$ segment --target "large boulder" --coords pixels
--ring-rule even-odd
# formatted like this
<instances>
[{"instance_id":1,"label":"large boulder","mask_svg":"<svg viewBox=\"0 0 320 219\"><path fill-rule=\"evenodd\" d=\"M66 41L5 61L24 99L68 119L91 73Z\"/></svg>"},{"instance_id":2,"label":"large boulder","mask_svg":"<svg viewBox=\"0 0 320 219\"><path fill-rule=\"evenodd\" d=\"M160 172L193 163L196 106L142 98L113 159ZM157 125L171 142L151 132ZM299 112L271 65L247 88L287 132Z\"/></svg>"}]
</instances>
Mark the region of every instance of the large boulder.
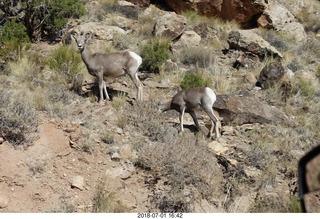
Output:
<instances>
[{"instance_id":1,"label":"large boulder","mask_svg":"<svg viewBox=\"0 0 320 219\"><path fill-rule=\"evenodd\" d=\"M280 4L272 3L270 3L268 7L259 18L257 21L258 25L265 28L272 29L295 36L295 39L299 42L304 42L306 39L306 34L304 30L304 28L302 24L298 22L294 15L285 7Z\"/></svg>"},{"instance_id":2,"label":"large boulder","mask_svg":"<svg viewBox=\"0 0 320 219\"><path fill-rule=\"evenodd\" d=\"M173 44L171 48L173 51L174 52L180 49L186 48L190 48L199 46L201 39L201 38L196 32L192 31L185 31Z\"/></svg>"},{"instance_id":3,"label":"large boulder","mask_svg":"<svg viewBox=\"0 0 320 219\"><path fill-rule=\"evenodd\" d=\"M229 33L227 41L229 45L229 49L232 49L242 51L245 53L249 53L249 55L255 55L259 57L260 59L264 59L266 56L270 56L278 58L282 58L283 57L281 53L275 48L272 46L260 36L254 32L250 30L234 30Z\"/></svg>"},{"instance_id":4,"label":"large boulder","mask_svg":"<svg viewBox=\"0 0 320 219\"><path fill-rule=\"evenodd\" d=\"M158 17L154 26L153 34L156 36L164 37L163 36L173 39L181 35L185 30L187 20L184 16L176 14L177 13L172 12L168 12L163 15Z\"/></svg>"},{"instance_id":5,"label":"large boulder","mask_svg":"<svg viewBox=\"0 0 320 219\"><path fill-rule=\"evenodd\" d=\"M91 31L92 33L97 39L102 40L109 40L107 41L113 40L113 39L115 35L126 34L126 31L120 27L107 25L103 23L99 22L89 22L87 23L83 23L79 25L76 26L69 31L69 33L73 31L74 30L80 32L84 32Z\"/></svg>"},{"instance_id":6,"label":"large boulder","mask_svg":"<svg viewBox=\"0 0 320 219\"><path fill-rule=\"evenodd\" d=\"M234 20L240 23L245 26L250 26L254 25L256 18L266 9L268 4L268 0L196 0L198 1L190 0L165 0L165 3L173 10L178 13L181 13L182 11L191 10L197 11L199 14L204 15L210 17L220 17L229 20Z\"/></svg>"},{"instance_id":7,"label":"large boulder","mask_svg":"<svg viewBox=\"0 0 320 219\"><path fill-rule=\"evenodd\" d=\"M295 15L299 14L302 10L310 12L310 14L313 9L317 10L316 9L316 7L314 7L314 4L316 4L316 1L312 0L295 0L293 5L292 2L293 1L275 0L269 0L270 3L280 4L287 8L291 13Z\"/></svg>"},{"instance_id":8,"label":"large boulder","mask_svg":"<svg viewBox=\"0 0 320 219\"><path fill-rule=\"evenodd\" d=\"M285 69L283 65L279 62L275 61L268 64L262 69L259 75L258 79L255 85L264 89L271 87L277 83L283 78L285 73Z\"/></svg>"},{"instance_id":9,"label":"large boulder","mask_svg":"<svg viewBox=\"0 0 320 219\"><path fill-rule=\"evenodd\" d=\"M246 96L237 96L221 95L217 95L217 99L213 107L219 114L219 116L223 118L222 122L226 124L237 125L252 123L258 123L263 124L267 123L272 124L280 124L286 126L292 126L293 124L292 122L284 112L280 110L275 107L271 106L252 97Z\"/></svg>"}]
</instances>

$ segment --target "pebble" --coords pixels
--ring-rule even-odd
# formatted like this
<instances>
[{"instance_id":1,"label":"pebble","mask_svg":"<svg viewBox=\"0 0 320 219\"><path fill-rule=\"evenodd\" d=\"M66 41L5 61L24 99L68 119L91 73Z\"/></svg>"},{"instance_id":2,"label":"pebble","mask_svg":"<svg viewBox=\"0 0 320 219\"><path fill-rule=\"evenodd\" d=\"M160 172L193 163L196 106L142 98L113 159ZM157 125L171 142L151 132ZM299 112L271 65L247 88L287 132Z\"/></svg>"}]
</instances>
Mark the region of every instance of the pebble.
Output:
<instances>
[{"instance_id":1,"label":"pebble","mask_svg":"<svg viewBox=\"0 0 320 219\"><path fill-rule=\"evenodd\" d=\"M84 177L80 176L75 176L73 179L71 186L73 188L77 188L81 190L81 192L84 188L85 183L84 181Z\"/></svg>"}]
</instances>

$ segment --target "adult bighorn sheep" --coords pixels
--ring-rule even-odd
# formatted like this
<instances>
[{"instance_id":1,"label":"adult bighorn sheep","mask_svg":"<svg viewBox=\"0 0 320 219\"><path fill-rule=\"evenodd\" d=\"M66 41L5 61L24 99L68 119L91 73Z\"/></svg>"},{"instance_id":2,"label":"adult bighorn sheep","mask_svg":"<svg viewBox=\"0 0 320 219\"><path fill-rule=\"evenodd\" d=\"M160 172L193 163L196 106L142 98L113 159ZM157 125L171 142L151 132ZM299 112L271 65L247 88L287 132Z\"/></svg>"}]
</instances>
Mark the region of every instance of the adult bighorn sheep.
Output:
<instances>
[{"instance_id":1,"label":"adult bighorn sheep","mask_svg":"<svg viewBox=\"0 0 320 219\"><path fill-rule=\"evenodd\" d=\"M137 100L143 100L143 91L142 84L139 79L137 73L138 68L142 63L142 58L134 52L128 51L117 52L103 53L97 53L91 54L86 47L86 44L91 40L92 36L92 32L83 32L77 33L74 29L71 33L77 44L79 50L81 54L82 59L86 66L89 73L94 76L98 78L99 90L100 94L99 101L100 104L104 99L103 92L108 100L110 100L106 87L106 84L103 77L115 78L123 76L126 74L130 76L135 85L137 89Z\"/></svg>"},{"instance_id":2,"label":"adult bighorn sheep","mask_svg":"<svg viewBox=\"0 0 320 219\"><path fill-rule=\"evenodd\" d=\"M215 139L218 139L220 136L218 125L218 118L214 115L213 110L213 105L216 100L216 95L213 90L208 87L198 87L185 90L181 91L174 95L171 101L161 104L159 108L162 112L174 109L180 113L180 128L183 132L183 117L185 112L189 113L193 119L194 122L198 129L201 129L197 119L194 109L198 108L199 106L207 113L211 120L212 124L210 129L209 136L210 138L212 134L213 128L215 128Z\"/></svg>"}]
</instances>

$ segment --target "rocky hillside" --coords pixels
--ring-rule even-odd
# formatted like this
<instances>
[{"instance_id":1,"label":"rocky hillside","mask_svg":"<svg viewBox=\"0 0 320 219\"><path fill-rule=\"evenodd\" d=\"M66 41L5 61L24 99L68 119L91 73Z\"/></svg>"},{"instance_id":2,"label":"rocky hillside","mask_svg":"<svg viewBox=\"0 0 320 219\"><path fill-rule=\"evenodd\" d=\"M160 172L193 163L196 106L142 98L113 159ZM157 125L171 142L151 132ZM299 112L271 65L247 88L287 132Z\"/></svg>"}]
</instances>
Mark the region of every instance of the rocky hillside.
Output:
<instances>
[{"instance_id":1,"label":"rocky hillside","mask_svg":"<svg viewBox=\"0 0 320 219\"><path fill-rule=\"evenodd\" d=\"M77 19L69 19L67 26L55 43L44 40L16 50L8 51L6 58L0 51L0 212L276 212L300 212L297 192L297 163L304 153L319 143L320 53L320 2L316 0L300 1L252 0L155 1L143 0L118 1L114 0L84 0L86 14ZM134 51L144 59L139 71L139 77L143 85L144 101L136 101L136 87L129 76L107 79L107 86L111 100L98 104L99 90L95 78L88 73L71 34L75 31L80 34L91 32L93 37L87 45L89 51L102 53L126 50ZM197 131L190 114L185 115L184 132L179 132L179 115L176 111L158 112L159 104L167 101L181 89L199 85L211 87L218 96L213 108L220 121L221 138L217 140L206 137L211 124L208 116L201 109L196 112L202 129Z\"/></svg>"}]
</instances>

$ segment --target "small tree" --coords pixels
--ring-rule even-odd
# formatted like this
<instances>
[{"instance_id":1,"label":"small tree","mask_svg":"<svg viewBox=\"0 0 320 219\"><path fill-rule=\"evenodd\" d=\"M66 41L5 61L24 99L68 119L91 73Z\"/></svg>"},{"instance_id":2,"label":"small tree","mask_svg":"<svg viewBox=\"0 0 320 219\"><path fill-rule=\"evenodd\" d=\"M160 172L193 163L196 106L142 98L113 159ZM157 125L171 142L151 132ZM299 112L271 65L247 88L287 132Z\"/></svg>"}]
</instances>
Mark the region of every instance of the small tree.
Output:
<instances>
[{"instance_id":1,"label":"small tree","mask_svg":"<svg viewBox=\"0 0 320 219\"><path fill-rule=\"evenodd\" d=\"M1 42L10 41L15 41L19 43L29 43L30 41L30 40L26 32L26 27L21 23L17 23L14 21L6 21L4 25L0 32L1 40Z\"/></svg>"},{"instance_id":2,"label":"small tree","mask_svg":"<svg viewBox=\"0 0 320 219\"><path fill-rule=\"evenodd\" d=\"M5 0L0 0L0 8L4 13L0 18L0 20L12 20L23 23L31 40L34 41L39 41L42 37L46 37L55 38L58 34L59 30L63 29L67 23L67 18L78 18L85 14L85 9L83 4L77 0L13 0L9 1Z\"/></svg>"},{"instance_id":3,"label":"small tree","mask_svg":"<svg viewBox=\"0 0 320 219\"><path fill-rule=\"evenodd\" d=\"M144 45L141 51L141 55L143 60L143 62L141 66L141 69L153 72L159 73L161 65L169 58L169 49L168 51L169 46L169 42L168 40L158 39L153 39Z\"/></svg>"},{"instance_id":4,"label":"small tree","mask_svg":"<svg viewBox=\"0 0 320 219\"><path fill-rule=\"evenodd\" d=\"M20 23L16 23L15 21L7 21L0 30L0 57L4 60L17 60L23 49L26 44L27 46L30 42L30 40L26 32L26 29L24 25Z\"/></svg>"}]
</instances>

